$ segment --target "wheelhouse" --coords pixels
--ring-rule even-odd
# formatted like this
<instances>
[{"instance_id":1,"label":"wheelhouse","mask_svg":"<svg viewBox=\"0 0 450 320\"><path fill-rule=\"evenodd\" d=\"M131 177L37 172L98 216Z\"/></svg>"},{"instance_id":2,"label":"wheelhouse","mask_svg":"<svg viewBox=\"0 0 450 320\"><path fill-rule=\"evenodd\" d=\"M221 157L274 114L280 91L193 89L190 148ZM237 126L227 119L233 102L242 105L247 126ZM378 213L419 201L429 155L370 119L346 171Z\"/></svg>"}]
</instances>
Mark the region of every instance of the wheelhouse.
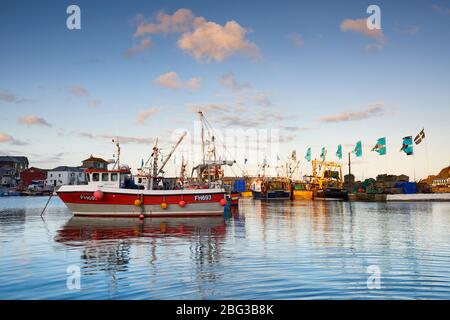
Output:
<instances>
[{"instance_id":1,"label":"wheelhouse","mask_svg":"<svg viewBox=\"0 0 450 320\"><path fill-rule=\"evenodd\" d=\"M132 178L131 173L129 169L113 170L91 169L86 169L85 171L88 183L88 185L92 185L96 187L119 188L129 188L132 182Z\"/></svg>"}]
</instances>

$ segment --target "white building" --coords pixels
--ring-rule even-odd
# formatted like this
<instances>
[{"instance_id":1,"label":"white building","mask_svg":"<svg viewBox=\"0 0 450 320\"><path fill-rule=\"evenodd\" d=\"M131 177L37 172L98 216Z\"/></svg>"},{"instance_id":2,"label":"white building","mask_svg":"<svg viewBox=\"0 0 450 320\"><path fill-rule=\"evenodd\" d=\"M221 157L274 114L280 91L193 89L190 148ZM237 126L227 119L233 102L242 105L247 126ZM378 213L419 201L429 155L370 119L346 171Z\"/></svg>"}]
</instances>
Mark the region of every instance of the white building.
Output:
<instances>
[{"instance_id":1,"label":"white building","mask_svg":"<svg viewBox=\"0 0 450 320\"><path fill-rule=\"evenodd\" d=\"M84 169L77 167L60 166L48 171L47 178L45 183L46 187L53 187L51 188L59 187L63 185L72 185L87 184L86 177Z\"/></svg>"}]
</instances>

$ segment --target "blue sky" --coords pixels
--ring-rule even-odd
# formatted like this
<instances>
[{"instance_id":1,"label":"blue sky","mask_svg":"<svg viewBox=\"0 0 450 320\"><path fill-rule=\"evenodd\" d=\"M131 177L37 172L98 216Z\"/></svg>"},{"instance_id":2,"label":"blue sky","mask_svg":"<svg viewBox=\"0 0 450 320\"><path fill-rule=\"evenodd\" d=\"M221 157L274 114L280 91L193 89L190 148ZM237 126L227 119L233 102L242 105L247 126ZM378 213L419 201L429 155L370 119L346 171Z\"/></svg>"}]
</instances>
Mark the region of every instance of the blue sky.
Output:
<instances>
[{"instance_id":1,"label":"blue sky","mask_svg":"<svg viewBox=\"0 0 450 320\"><path fill-rule=\"evenodd\" d=\"M313 148L313 157L319 157L321 146L327 146L329 160L336 160L334 153L338 144L343 144L345 154L360 139L364 143L364 158L355 160L354 172L361 178L380 173L404 173L423 177L449 165L450 151L448 145L450 109L450 35L450 1L189 1L1 1L0 6L0 37L2 41L0 56L0 154L28 155L31 165L48 168L60 165L79 165L80 161L91 154L110 158L114 150L109 138L116 136L123 137L123 160L135 168L150 151L154 136L167 141L173 129L182 128L192 131L196 116L192 109L202 108L216 128L241 128L280 129L280 157L285 159L294 148L302 160L308 146ZM359 28L358 20L367 18L366 9L372 3L381 8L381 32L369 35ZM427 132L427 145L417 145L415 158L399 153L402 137L417 134L423 126ZM71 3L81 7L81 30L68 30L66 9ZM388 157L379 157L369 150L381 136L387 136ZM174 14L181 9L190 16L179 25L175 24ZM232 26L234 32L225 52L221 40L214 42L215 38L226 39ZM147 26L150 31L136 36L139 26ZM210 38L196 37L197 33L209 31ZM309 164L302 162L302 173L310 172ZM165 25L158 18L158 12L164 12ZM139 115L143 112L148 116L139 121ZM171 163L172 174L178 163ZM256 165L247 170L256 171ZM243 159L235 159L242 165Z\"/></svg>"}]
</instances>

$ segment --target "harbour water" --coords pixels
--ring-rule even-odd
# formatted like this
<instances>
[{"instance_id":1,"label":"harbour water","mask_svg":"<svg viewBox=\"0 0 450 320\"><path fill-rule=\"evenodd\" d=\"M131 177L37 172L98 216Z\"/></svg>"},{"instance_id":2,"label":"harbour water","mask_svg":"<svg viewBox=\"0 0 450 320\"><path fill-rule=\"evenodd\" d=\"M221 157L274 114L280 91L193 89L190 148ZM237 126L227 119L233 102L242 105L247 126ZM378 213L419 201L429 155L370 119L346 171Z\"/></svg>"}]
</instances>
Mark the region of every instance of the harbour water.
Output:
<instances>
[{"instance_id":1,"label":"harbour water","mask_svg":"<svg viewBox=\"0 0 450 320\"><path fill-rule=\"evenodd\" d=\"M40 213L46 202L46 197L2 197L0 201L0 299L450 299L450 203L368 203L287 201L268 203L245 199L241 200L239 212L228 218L168 219L147 219L141 224L138 219L73 218L60 199L53 199L42 219ZM80 270L79 287L73 287L72 277L71 270Z\"/></svg>"}]
</instances>

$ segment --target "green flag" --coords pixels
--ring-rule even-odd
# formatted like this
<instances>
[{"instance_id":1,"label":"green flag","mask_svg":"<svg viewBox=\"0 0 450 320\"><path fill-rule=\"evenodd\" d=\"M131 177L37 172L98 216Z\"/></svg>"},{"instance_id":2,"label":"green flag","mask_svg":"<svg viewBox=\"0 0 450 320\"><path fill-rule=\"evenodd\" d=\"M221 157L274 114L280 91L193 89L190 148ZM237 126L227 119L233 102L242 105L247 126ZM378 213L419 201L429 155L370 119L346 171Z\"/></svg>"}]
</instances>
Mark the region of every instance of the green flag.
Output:
<instances>
[{"instance_id":1,"label":"green flag","mask_svg":"<svg viewBox=\"0 0 450 320\"><path fill-rule=\"evenodd\" d=\"M311 150L310 146L307 150L307 152L305 158L309 163L311 160Z\"/></svg>"},{"instance_id":2,"label":"green flag","mask_svg":"<svg viewBox=\"0 0 450 320\"><path fill-rule=\"evenodd\" d=\"M321 155L320 156L323 162L324 161L325 161L327 151L325 147L322 147Z\"/></svg>"},{"instance_id":3,"label":"green flag","mask_svg":"<svg viewBox=\"0 0 450 320\"><path fill-rule=\"evenodd\" d=\"M353 153L355 153L356 157L362 157L362 143L363 142L359 141L356 143L355 150L354 148Z\"/></svg>"},{"instance_id":4,"label":"green flag","mask_svg":"<svg viewBox=\"0 0 450 320\"><path fill-rule=\"evenodd\" d=\"M386 147L386 138L384 137L378 139L376 144L372 149L372 151L374 151L378 153L380 155L386 155L387 150Z\"/></svg>"},{"instance_id":5,"label":"green flag","mask_svg":"<svg viewBox=\"0 0 450 320\"><path fill-rule=\"evenodd\" d=\"M340 159L342 159L342 146L343 145L339 144L336 152L336 156Z\"/></svg>"}]
</instances>

